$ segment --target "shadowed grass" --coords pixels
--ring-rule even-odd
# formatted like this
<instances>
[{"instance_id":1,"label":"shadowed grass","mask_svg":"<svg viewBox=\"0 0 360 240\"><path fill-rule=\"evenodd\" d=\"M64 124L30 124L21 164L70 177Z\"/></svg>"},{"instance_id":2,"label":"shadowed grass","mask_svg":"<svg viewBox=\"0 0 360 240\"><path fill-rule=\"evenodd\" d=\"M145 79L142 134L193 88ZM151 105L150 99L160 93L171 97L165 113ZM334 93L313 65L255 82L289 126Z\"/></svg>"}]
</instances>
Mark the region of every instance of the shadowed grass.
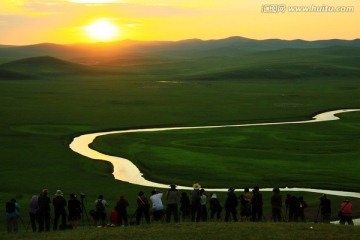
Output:
<instances>
[{"instance_id":1,"label":"shadowed grass","mask_svg":"<svg viewBox=\"0 0 360 240\"><path fill-rule=\"evenodd\" d=\"M310 239L314 240L323 239L329 239L338 240L342 239L357 240L360 233L360 227L328 225L324 224L298 224L282 223L278 224L268 223L221 223L203 223L169 224L156 224L122 228L121 227L101 229L103 228L91 228L45 233L22 233L14 235L4 235L2 239L6 240L11 239L57 239L61 240L70 239L83 239L87 240L110 239L129 239L134 240L138 239L144 240L157 238L158 240L167 239L179 240L188 239L230 239L237 238L255 240L261 239L268 240L278 239L287 240L297 240Z\"/></svg>"}]
</instances>

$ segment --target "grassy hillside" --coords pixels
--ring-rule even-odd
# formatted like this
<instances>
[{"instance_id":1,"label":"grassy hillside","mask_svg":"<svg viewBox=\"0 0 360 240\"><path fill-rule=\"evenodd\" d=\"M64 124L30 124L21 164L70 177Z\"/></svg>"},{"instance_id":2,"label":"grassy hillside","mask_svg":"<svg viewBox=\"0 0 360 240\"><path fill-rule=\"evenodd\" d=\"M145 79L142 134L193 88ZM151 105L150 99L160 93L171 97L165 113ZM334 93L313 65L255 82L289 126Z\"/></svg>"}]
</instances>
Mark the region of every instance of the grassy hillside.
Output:
<instances>
[{"instance_id":1,"label":"grassy hillside","mask_svg":"<svg viewBox=\"0 0 360 240\"><path fill-rule=\"evenodd\" d=\"M86 132L93 132L109 129L145 128L155 126L187 126L301 120L310 118L316 113L331 109L356 108L360 107L360 87L359 83L357 55L343 54L341 50L329 50L327 55L319 49L306 52L300 51L293 55L289 49L282 52L266 52L233 57L217 57L193 59L177 59L173 56L166 56L173 61L164 62L164 58L149 59L137 64L123 65L124 59L119 65L116 61L110 65L104 66L94 75L92 71L81 74L84 67L50 58L38 58L10 63L1 71L12 71L12 74L30 74L37 77L28 81L21 81L6 75L0 82L0 142L1 158L0 181L4 183L0 187L0 204L4 205L10 198L15 197L22 207L22 215L26 221L26 207L31 196L38 193L44 188L48 188L52 195L59 188L67 195L73 191L86 193L89 206L99 194L104 194L106 199L113 205L122 193L131 200L131 211L134 210L136 195L141 190L148 192L152 189L113 180L112 166L106 163L85 158L69 150L68 145L72 138ZM255 71L255 75L270 65L288 67L290 72L295 71L296 61L302 66L325 66L329 69L340 69L345 75L335 75L320 71L308 78L281 78L261 75L236 77L226 76L230 72ZM312 206L311 213L316 214L318 203L318 194L306 195ZM56 76L55 81L48 81L47 72L55 72ZM318 182L319 186L336 186L336 182ZM346 68L355 71L354 75L346 75ZM343 198L333 198L335 207ZM264 179L257 181L260 186L266 185ZM200 176L195 180L200 182L208 176ZM344 160L347 155L340 152L338 156ZM358 166L354 164L352 172L359 171ZM269 140L268 145L276 147L275 142ZM103 68L112 74L101 74ZM222 139L226 142L233 141L231 137ZM286 134L279 130L278 134L283 138ZM302 132L301 128L290 131ZM208 136L221 134L213 132ZM276 131L269 135L277 135ZM291 149L296 148L295 142Z\"/></svg>"},{"instance_id":2,"label":"grassy hillside","mask_svg":"<svg viewBox=\"0 0 360 240\"><path fill-rule=\"evenodd\" d=\"M259 223L257 224L251 223L189 223L187 224L154 224L147 226L143 225L134 227L124 228L119 227L102 229L90 228L38 234L28 233L24 233L9 235L3 235L3 239L37 239L41 240L50 239L57 239L61 240L70 239L83 239L87 240L104 239L126 239L133 240L138 239L146 240L155 238L161 240L170 238L175 240L179 239L215 239L231 239L236 236L240 236L245 239L254 240L262 239L267 240L273 239L292 240L310 239L317 240L333 239L334 240L346 239L351 240L357 240L360 234L360 228L356 227L330 225L322 224L281 224Z\"/></svg>"},{"instance_id":3,"label":"grassy hillside","mask_svg":"<svg viewBox=\"0 0 360 240\"><path fill-rule=\"evenodd\" d=\"M302 49L313 48L321 48L333 46L360 47L360 40L356 39L351 41L334 39L330 40L314 41L293 40L291 41L277 39L257 40L239 37L232 37L224 39L203 41L198 39L194 39L179 41L152 41L146 42L126 40L118 42L108 43L62 45L48 43L25 46L4 46L0 48L0 63L25 58L43 56L45 55L72 61L76 59L82 62L89 58L118 58L127 55L133 55L153 57L161 57L194 58L223 56L240 56L245 54L263 51L277 50L285 48L298 48Z\"/></svg>"},{"instance_id":4,"label":"grassy hillside","mask_svg":"<svg viewBox=\"0 0 360 240\"><path fill-rule=\"evenodd\" d=\"M74 74L81 75L79 74L87 75L91 74L96 73L96 70L90 67L70 62L47 56L38 57L28 58L17 60L6 63L0 65L0 70L4 73L0 77L0 79L8 79L6 78L14 79L14 77L21 78L22 75L25 79L27 76L32 76L32 78L43 76L59 76L61 77L65 75Z\"/></svg>"}]
</instances>

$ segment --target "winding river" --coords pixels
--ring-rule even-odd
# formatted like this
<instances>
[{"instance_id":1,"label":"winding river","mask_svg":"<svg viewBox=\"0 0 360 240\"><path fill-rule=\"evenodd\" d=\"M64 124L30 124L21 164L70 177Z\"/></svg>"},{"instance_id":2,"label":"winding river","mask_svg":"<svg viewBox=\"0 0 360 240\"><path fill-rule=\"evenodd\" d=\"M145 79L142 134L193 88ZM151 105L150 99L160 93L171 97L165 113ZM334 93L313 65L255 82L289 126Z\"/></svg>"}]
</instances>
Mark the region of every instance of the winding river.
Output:
<instances>
[{"instance_id":1,"label":"winding river","mask_svg":"<svg viewBox=\"0 0 360 240\"><path fill-rule=\"evenodd\" d=\"M356 111L360 111L360 109L347 109L343 110L339 110L326 112L316 115L312 120L288 122L266 123L245 124L233 125L209 126L185 127L157 128L125 130L104 132L86 134L82 135L73 139L73 140L70 144L70 148L74 151L86 157L93 159L107 161L113 165L114 169L113 176L114 174L115 179L133 184L157 188L168 188L170 184L159 183L153 182L145 179L140 171L132 162L127 159L115 156L107 155L92 149L88 146L98 137L113 134L145 132L165 131L178 130L199 129L222 128L257 126L271 125L294 124L305 124L326 121L338 120L337 114L346 113ZM342 196L360 198L360 193L318 189L304 188L284 188L280 190L300 192L299 191ZM213 189L206 188L207 191L227 191L227 188L211 188ZM190 190L192 188L188 186L177 186L178 189ZM262 188L261 191L272 191L272 188Z\"/></svg>"}]
</instances>

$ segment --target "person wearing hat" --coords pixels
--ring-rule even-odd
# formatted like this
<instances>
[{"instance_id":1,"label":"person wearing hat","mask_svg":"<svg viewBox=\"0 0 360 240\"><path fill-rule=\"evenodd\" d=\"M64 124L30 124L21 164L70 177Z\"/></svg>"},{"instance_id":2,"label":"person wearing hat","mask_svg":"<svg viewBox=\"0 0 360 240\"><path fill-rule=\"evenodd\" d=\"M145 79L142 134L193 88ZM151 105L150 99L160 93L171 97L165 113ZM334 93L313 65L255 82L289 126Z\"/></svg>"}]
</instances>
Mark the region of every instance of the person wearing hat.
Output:
<instances>
[{"instance_id":1,"label":"person wearing hat","mask_svg":"<svg viewBox=\"0 0 360 240\"><path fill-rule=\"evenodd\" d=\"M210 202L210 211L211 209L210 218L213 219L214 219L215 214L218 221L221 217L222 207L217 197L217 195L218 194L214 193L211 195Z\"/></svg>"},{"instance_id":2,"label":"person wearing hat","mask_svg":"<svg viewBox=\"0 0 360 240\"><path fill-rule=\"evenodd\" d=\"M37 231L41 232L46 231L50 231L50 217L51 219L50 212L50 206L51 200L49 196L48 195L48 191L47 189L43 189L42 192L38 198L38 209L37 214L38 216L39 230Z\"/></svg>"},{"instance_id":3,"label":"person wearing hat","mask_svg":"<svg viewBox=\"0 0 360 240\"><path fill-rule=\"evenodd\" d=\"M200 189L201 187L199 183L195 183L194 185L193 183L193 189L191 192L191 221L194 222L196 217L196 222L199 222L200 220L201 213L200 194Z\"/></svg>"},{"instance_id":4,"label":"person wearing hat","mask_svg":"<svg viewBox=\"0 0 360 240\"><path fill-rule=\"evenodd\" d=\"M53 229L54 231L58 229L58 223L60 216L61 218L61 222L60 229L65 229L66 227L66 217L67 215L65 209L67 203L64 197L63 198L63 193L61 190L57 190L52 201L52 203L54 207L54 220Z\"/></svg>"}]
</instances>

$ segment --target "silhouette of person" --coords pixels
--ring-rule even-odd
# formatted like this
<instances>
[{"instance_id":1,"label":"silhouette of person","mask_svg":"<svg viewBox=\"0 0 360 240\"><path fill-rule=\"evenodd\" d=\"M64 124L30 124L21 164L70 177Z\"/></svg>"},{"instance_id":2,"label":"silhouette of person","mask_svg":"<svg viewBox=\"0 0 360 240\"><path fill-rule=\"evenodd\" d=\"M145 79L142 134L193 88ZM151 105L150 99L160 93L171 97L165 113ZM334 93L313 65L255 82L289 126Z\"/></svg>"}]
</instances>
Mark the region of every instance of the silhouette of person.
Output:
<instances>
[{"instance_id":1,"label":"silhouette of person","mask_svg":"<svg viewBox=\"0 0 360 240\"><path fill-rule=\"evenodd\" d=\"M52 201L54 208L54 217L53 230L57 230L58 228L58 223L60 216L61 218L61 229L64 229L66 226L66 213L65 208L67 204L67 203L64 197L63 198L63 193L61 190L57 190L55 194L55 196Z\"/></svg>"},{"instance_id":2,"label":"silhouette of person","mask_svg":"<svg viewBox=\"0 0 360 240\"><path fill-rule=\"evenodd\" d=\"M282 201L282 197L280 193L280 189L277 187L273 189L273 194L271 198L272 216L272 220L275 222L281 222L282 220L281 215Z\"/></svg>"},{"instance_id":3,"label":"silhouette of person","mask_svg":"<svg viewBox=\"0 0 360 240\"><path fill-rule=\"evenodd\" d=\"M238 204L238 202L237 198L235 194L235 190L233 187L229 187L226 197L225 202L225 222L227 222L229 221L230 213L232 216L232 218L234 222L236 222L238 221L237 216L237 212L236 208Z\"/></svg>"},{"instance_id":4,"label":"silhouette of person","mask_svg":"<svg viewBox=\"0 0 360 240\"><path fill-rule=\"evenodd\" d=\"M259 190L259 187L255 186L253 190L252 205L252 221L261 221L263 216L263 199L262 195Z\"/></svg>"},{"instance_id":5,"label":"silhouette of person","mask_svg":"<svg viewBox=\"0 0 360 240\"><path fill-rule=\"evenodd\" d=\"M51 219L50 210L50 205L51 201L49 196L48 195L48 191L47 189L43 189L38 199L38 209L37 213L39 224L39 232L48 231L50 231L50 217Z\"/></svg>"}]
</instances>

